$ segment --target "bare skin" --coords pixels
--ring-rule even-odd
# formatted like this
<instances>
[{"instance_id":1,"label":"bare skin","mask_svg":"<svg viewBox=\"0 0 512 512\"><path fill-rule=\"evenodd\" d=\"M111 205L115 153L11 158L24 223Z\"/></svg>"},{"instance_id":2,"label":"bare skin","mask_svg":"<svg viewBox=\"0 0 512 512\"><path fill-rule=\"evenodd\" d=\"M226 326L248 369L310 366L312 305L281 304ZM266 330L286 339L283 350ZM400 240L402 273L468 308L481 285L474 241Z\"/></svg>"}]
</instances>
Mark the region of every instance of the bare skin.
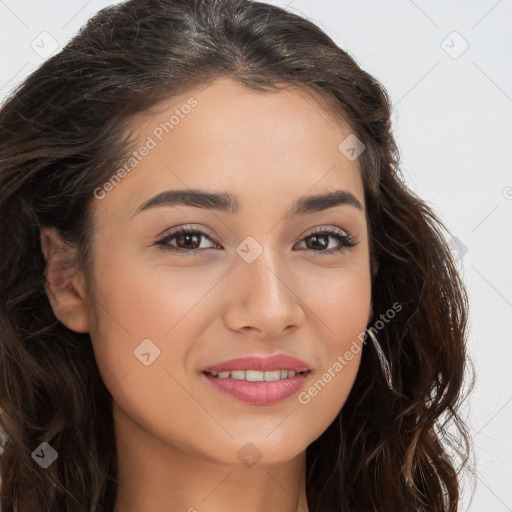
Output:
<instances>
[{"instance_id":1,"label":"bare skin","mask_svg":"<svg viewBox=\"0 0 512 512\"><path fill-rule=\"evenodd\" d=\"M113 408L119 468L116 512L224 512L234 510L249 512L307 512L305 493L305 450L335 419L349 395L359 367L361 351L320 389L307 403L296 395L273 405L250 405L218 391L204 376L202 368L236 357L285 353L306 361L313 369L301 391L306 392L350 347L367 325L371 312L371 285L364 192L357 160L351 162L337 147L352 131L303 92L290 89L276 93L257 93L226 79L220 79L170 100L136 124L141 147L151 136L156 144L128 175L92 204L95 219L93 276L86 276L80 268L64 270L68 256L59 247L59 237L53 229L44 229L40 240L49 263L47 290L56 316L71 329L90 334L101 375L114 400ZM242 205L238 214L186 205L163 205L136 212L140 205L161 191L180 189L234 194ZM345 204L302 215L286 216L297 199L336 190L350 191L364 209ZM154 130L193 95L198 104L158 141ZM207 232L207 236L176 237L166 243L182 253L169 251L155 243L171 230L186 225ZM235 250L250 236L263 250L250 264ZM351 235L357 245L349 249L331 234L314 238L313 234L330 227ZM134 353L146 338L158 349L146 344L146 366ZM248 452L257 462L250 467L242 456ZM91 290L92 300L87 300L86 289Z\"/></svg>"}]
</instances>

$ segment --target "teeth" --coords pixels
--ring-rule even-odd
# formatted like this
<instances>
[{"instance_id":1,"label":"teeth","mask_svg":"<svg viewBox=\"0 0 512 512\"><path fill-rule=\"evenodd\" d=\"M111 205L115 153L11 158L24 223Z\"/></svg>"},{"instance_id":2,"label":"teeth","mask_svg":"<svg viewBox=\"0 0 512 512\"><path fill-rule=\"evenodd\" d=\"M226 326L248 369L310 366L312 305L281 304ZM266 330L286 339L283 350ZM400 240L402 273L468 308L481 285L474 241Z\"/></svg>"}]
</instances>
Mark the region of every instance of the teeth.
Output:
<instances>
[{"instance_id":1,"label":"teeth","mask_svg":"<svg viewBox=\"0 0 512 512\"><path fill-rule=\"evenodd\" d=\"M281 377L281 373L280 369L275 371L259 372L253 372L258 374L262 373L263 377L266 382L279 380ZM247 380L250 380L248 373L254 373L252 372L246 372L246 376Z\"/></svg>"},{"instance_id":2,"label":"teeth","mask_svg":"<svg viewBox=\"0 0 512 512\"><path fill-rule=\"evenodd\" d=\"M232 371L225 371L217 373L212 372L212 376L219 378L230 378L237 380L246 380L252 382L267 382L294 377L297 373L292 370L286 370L264 371L266 372L251 370L244 371L242 370L236 370Z\"/></svg>"}]
</instances>

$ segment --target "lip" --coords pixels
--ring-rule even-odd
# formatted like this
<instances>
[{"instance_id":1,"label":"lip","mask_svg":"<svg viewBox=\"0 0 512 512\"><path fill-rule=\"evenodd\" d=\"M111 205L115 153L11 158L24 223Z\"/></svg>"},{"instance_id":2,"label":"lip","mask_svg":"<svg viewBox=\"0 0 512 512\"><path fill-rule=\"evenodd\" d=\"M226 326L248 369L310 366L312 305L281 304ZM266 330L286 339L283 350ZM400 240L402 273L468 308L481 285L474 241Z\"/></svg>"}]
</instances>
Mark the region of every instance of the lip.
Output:
<instances>
[{"instance_id":1,"label":"lip","mask_svg":"<svg viewBox=\"0 0 512 512\"><path fill-rule=\"evenodd\" d=\"M272 405L282 401L296 394L303 386L310 373L298 374L293 377L274 381L264 382L253 382L228 378L217 378L208 373L203 372L203 375L217 390L237 400L253 405Z\"/></svg>"},{"instance_id":2,"label":"lip","mask_svg":"<svg viewBox=\"0 0 512 512\"><path fill-rule=\"evenodd\" d=\"M281 353L268 356L249 356L233 359L203 368L203 373L218 373L224 371L241 370L274 371L280 369L292 370L298 373L307 371L311 369L307 363L294 357Z\"/></svg>"}]
</instances>

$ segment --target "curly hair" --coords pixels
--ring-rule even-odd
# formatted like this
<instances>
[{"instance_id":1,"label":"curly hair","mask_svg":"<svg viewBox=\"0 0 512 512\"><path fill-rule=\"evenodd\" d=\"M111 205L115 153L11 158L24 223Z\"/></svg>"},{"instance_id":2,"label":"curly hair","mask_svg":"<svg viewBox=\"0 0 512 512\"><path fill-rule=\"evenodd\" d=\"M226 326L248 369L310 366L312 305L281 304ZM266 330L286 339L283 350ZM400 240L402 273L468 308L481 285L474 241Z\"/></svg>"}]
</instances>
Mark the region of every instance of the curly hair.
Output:
<instances>
[{"instance_id":1,"label":"curly hair","mask_svg":"<svg viewBox=\"0 0 512 512\"><path fill-rule=\"evenodd\" d=\"M466 351L468 298L446 240L447 229L428 205L406 187L399 166L399 153L392 134L390 100L385 88L310 20L275 6L247 0L132 0L100 10L61 51L44 62L3 102L0 112L0 362L2 383L0 387L0 504L3 512L53 512L110 512L115 504L117 471L111 395L103 383L94 357L89 334L71 331L56 319L46 293L46 264L39 241L42 227L55 226L65 241L78 248L76 264L87 271L92 269L91 247L94 192L126 158L134 142L126 128L135 115L146 113L159 102L223 75L250 89L266 92L292 86L305 90L346 123L366 147L358 159L364 187L372 269L372 305L375 318L382 317L394 302L401 305L400 315L379 332L379 341L392 369L393 390L387 387L376 351L364 350L355 383L339 415L306 450L306 492L310 512L405 511L456 511L460 498L460 470L467 465L472 449L468 428L459 412L464 396L465 372L470 361ZM62 457L43 472L30 455L43 442L48 442Z\"/></svg>"}]
</instances>

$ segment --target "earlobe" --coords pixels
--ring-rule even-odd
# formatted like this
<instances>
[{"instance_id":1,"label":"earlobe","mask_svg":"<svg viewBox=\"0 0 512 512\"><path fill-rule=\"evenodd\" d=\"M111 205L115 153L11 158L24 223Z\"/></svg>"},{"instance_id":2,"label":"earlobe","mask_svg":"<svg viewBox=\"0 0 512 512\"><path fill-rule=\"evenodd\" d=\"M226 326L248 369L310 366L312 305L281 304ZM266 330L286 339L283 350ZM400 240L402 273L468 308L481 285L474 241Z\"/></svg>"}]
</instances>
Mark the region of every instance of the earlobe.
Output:
<instances>
[{"instance_id":1,"label":"earlobe","mask_svg":"<svg viewBox=\"0 0 512 512\"><path fill-rule=\"evenodd\" d=\"M56 317L71 330L78 332L89 332L88 318L81 271L75 263L76 249L63 241L57 229L53 227L46 227L41 230L40 240L42 252L46 261L45 278L45 289L52 308Z\"/></svg>"}]
</instances>

